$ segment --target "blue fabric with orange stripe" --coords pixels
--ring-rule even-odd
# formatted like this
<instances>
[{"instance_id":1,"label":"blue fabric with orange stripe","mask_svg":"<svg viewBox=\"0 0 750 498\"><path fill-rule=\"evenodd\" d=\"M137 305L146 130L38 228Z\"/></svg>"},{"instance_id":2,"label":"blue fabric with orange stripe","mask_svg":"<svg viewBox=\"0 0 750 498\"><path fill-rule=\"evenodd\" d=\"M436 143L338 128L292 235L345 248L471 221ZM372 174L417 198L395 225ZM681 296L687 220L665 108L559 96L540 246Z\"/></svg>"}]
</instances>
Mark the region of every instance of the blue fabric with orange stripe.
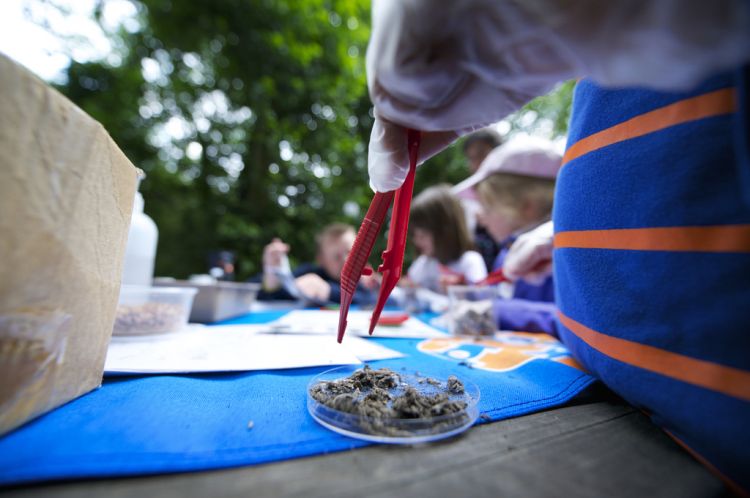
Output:
<instances>
[{"instance_id":1,"label":"blue fabric with orange stripe","mask_svg":"<svg viewBox=\"0 0 750 498\"><path fill-rule=\"evenodd\" d=\"M750 209L745 200L733 139L738 123L736 91L732 74L711 79L694 91L680 94L635 90L605 90L585 80L577 84L567 152L558 180L555 209L555 291L560 310L559 335L580 362L619 394L652 415L657 424L736 483L750 490L750 430L746 427L750 417Z\"/></svg>"}]
</instances>

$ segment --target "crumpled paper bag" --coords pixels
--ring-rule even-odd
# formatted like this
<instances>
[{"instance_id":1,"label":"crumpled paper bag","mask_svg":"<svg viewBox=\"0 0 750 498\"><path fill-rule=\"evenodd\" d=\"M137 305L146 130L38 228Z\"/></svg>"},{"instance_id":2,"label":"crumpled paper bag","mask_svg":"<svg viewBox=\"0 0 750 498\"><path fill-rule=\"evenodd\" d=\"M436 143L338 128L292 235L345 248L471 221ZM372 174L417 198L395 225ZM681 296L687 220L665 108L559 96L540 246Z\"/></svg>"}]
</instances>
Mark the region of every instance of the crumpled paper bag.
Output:
<instances>
[{"instance_id":1,"label":"crumpled paper bag","mask_svg":"<svg viewBox=\"0 0 750 498\"><path fill-rule=\"evenodd\" d=\"M0 54L0 434L101 385L104 361L113 326L136 182L136 170L98 122L24 68Z\"/></svg>"}]
</instances>

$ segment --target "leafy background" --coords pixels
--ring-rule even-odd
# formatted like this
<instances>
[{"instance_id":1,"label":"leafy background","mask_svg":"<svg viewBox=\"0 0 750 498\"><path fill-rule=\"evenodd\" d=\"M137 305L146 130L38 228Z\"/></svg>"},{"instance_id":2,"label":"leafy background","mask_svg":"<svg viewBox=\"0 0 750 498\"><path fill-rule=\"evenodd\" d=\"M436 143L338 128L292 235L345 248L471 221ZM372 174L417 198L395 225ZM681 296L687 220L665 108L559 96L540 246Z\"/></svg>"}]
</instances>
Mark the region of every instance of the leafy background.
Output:
<instances>
[{"instance_id":1,"label":"leafy background","mask_svg":"<svg viewBox=\"0 0 750 498\"><path fill-rule=\"evenodd\" d=\"M160 228L156 275L182 277L207 271L207 253L221 249L236 253L238 279L258 273L263 246L276 235L291 244L293 264L314 259L314 235L325 224L339 220L357 226L372 196L367 180L366 153L373 113L367 92L364 59L369 32L369 2L356 0L193 0L189 2L166 0L136 0L134 22L108 30L101 18L108 0L98 0L92 14L112 42L113 55L96 60L77 62L74 58L57 88L103 124L133 163L147 173L141 186L146 210ZM561 139L567 130L573 82L564 83L549 95L538 98L497 125L503 136L521 132ZM440 182L456 183L467 175L460 142L420 167L415 190ZM64 15L68 14L62 2L40 0ZM83 42L68 36L70 47Z\"/></svg>"}]
</instances>

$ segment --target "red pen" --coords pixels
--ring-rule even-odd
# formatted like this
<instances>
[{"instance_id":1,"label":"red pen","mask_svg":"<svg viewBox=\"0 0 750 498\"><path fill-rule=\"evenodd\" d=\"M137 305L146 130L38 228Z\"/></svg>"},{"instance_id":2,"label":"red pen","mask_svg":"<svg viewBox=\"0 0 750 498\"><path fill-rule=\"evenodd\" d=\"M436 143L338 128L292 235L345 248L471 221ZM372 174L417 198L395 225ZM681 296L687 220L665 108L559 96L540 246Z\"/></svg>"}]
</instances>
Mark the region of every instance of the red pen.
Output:
<instances>
[{"instance_id":1,"label":"red pen","mask_svg":"<svg viewBox=\"0 0 750 498\"><path fill-rule=\"evenodd\" d=\"M480 286L487 285L493 285L508 281L510 280L505 276L502 268L493 271L489 274L483 279L474 284Z\"/></svg>"},{"instance_id":2,"label":"red pen","mask_svg":"<svg viewBox=\"0 0 750 498\"><path fill-rule=\"evenodd\" d=\"M483 286L484 285L493 285L498 284L504 282L513 282L505 274L502 268L492 271L488 276L474 284L475 285ZM551 263L551 260L542 260L534 267L533 271L542 271L545 267Z\"/></svg>"},{"instance_id":3,"label":"red pen","mask_svg":"<svg viewBox=\"0 0 750 498\"><path fill-rule=\"evenodd\" d=\"M438 263L438 269L441 277L455 277L455 281L454 285L464 285L467 283L464 275L460 272L454 270L445 265Z\"/></svg>"},{"instance_id":4,"label":"red pen","mask_svg":"<svg viewBox=\"0 0 750 498\"><path fill-rule=\"evenodd\" d=\"M348 311L358 283L362 275L371 273L366 264L392 201L394 205L386 250L382 253L383 262L377 270L383 274L380 291L371 319L369 333L372 333L387 299L398 282L401 276L408 229L408 225L420 137L420 132L413 130L407 130L407 143L409 155L409 171L403 185L395 191L375 194L358 232L352 249L345 263L341 277L341 302L337 340L341 344L346 328Z\"/></svg>"}]
</instances>

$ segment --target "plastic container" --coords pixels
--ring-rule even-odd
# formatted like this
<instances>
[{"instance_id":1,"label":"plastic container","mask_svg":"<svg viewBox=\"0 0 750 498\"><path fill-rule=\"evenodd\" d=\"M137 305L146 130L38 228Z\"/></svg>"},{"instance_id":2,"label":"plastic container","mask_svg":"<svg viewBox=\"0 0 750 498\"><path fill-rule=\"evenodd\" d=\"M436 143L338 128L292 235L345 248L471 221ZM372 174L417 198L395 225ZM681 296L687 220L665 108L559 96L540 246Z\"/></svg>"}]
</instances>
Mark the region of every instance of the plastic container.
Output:
<instances>
[{"instance_id":1,"label":"plastic container","mask_svg":"<svg viewBox=\"0 0 750 498\"><path fill-rule=\"evenodd\" d=\"M493 336L497 329L496 322L493 311L493 301L498 295L497 286L448 286L449 303L448 316L448 330L452 335L473 336Z\"/></svg>"},{"instance_id":2,"label":"plastic container","mask_svg":"<svg viewBox=\"0 0 750 498\"><path fill-rule=\"evenodd\" d=\"M144 200L141 192L136 192L126 249L123 270L122 285L151 285L153 279L154 267L157 246L158 232L156 225L152 219L144 213Z\"/></svg>"},{"instance_id":3,"label":"plastic container","mask_svg":"<svg viewBox=\"0 0 750 498\"><path fill-rule=\"evenodd\" d=\"M187 325L193 302L197 289L186 287L159 287L123 285L121 288L113 332L117 336L130 336L171 333L180 331Z\"/></svg>"},{"instance_id":4,"label":"plastic container","mask_svg":"<svg viewBox=\"0 0 750 498\"><path fill-rule=\"evenodd\" d=\"M456 435L466 430L474 424L479 415L478 404L480 397L479 389L475 384L462 379L464 391L460 394L447 392L447 380L398 369L392 370L399 378L398 384L388 392L394 397L403 393L407 387L412 387L420 394L431 395L439 393L449 394L449 401L465 402L465 409L445 415L422 418L376 418L350 413L332 408L316 400L311 393L311 389L320 383L340 380L350 376L362 368L354 366L343 366L324 372L312 379L307 388L307 405L309 413L320 424L333 431L356 439L393 444L415 444L435 441ZM360 399L370 392L365 390L359 393ZM440 381L438 385L431 383L427 379Z\"/></svg>"},{"instance_id":5,"label":"plastic container","mask_svg":"<svg viewBox=\"0 0 750 498\"><path fill-rule=\"evenodd\" d=\"M195 287L198 291L190 316L190 321L197 323L211 323L246 314L250 312L261 286L257 283L247 283L216 281L212 280L205 282L197 280L185 281L163 278L156 278L153 283L158 286Z\"/></svg>"}]
</instances>

